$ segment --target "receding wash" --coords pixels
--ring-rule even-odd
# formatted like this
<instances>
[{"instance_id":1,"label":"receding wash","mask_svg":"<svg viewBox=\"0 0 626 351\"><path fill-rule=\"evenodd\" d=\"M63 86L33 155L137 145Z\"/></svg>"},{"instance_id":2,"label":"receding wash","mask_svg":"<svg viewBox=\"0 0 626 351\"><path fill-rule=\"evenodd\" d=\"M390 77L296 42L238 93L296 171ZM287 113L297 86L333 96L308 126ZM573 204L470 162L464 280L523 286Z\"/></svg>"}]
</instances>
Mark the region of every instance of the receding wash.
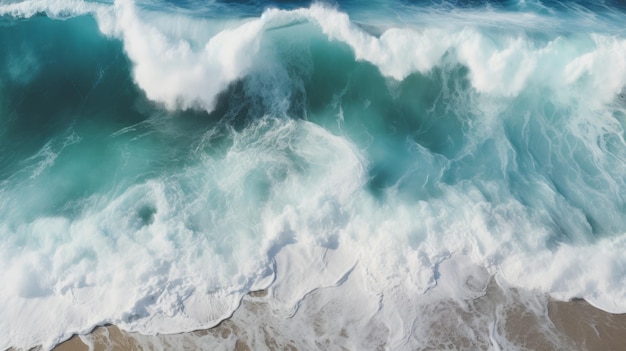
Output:
<instances>
[{"instance_id":1,"label":"receding wash","mask_svg":"<svg viewBox=\"0 0 626 351\"><path fill-rule=\"evenodd\" d=\"M177 333L212 327L233 314L249 291L268 290L272 314L284 319L309 312L302 303L314 292L318 313L293 322L314 324L315 317L335 321L353 349L419 350L439 319L427 306L442 302L483 296L489 284L559 300L581 298L609 313L626 313L626 9L621 1L384 1L60 0L5 0L0 3L0 325L0 349L42 346L46 350L76 334L107 324L146 334ZM514 342L492 327L483 345L494 350L515 348ZM533 308L545 308L538 299Z\"/></svg>"}]
</instances>

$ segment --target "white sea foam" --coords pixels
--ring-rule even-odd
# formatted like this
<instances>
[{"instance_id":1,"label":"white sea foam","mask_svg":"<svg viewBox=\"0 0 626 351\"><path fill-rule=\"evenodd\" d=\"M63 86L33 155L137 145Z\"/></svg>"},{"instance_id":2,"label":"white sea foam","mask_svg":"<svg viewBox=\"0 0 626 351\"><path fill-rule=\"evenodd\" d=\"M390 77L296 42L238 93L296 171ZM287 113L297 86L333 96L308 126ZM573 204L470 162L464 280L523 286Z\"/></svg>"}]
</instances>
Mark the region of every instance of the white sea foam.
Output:
<instances>
[{"instance_id":1,"label":"white sea foam","mask_svg":"<svg viewBox=\"0 0 626 351\"><path fill-rule=\"evenodd\" d=\"M259 44L266 29L307 20L316 23L329 38L349 44L354 51L356 59L368 61L378 66L384 75L400 80L415 72L425 73L442 64L444 54L451 53L455 61L469 68L473 85L479 92L507 96L516 95L532 84L540 86L546 85L555 90L568 89L582 80L591 80L582 84L588 90L580 93L589 97L592 103L605 103L613 98L626 83L626 41L610 36L579 34L580 38L559 36L547 42L537 42L514 33L501 35L492 29L481 31L474 25L460 21L420 28L389 28L378 37L372 36L350 21L348 15L318 3L309 8L290 11L269 9L260 18L212 26L200 20L180 19L164 26L162 17L139 9L132 0L116 0L114 7L76 0L53 1L34 0L0 5L0 14L29 17L42 12L54 17L96 13L102 32L122 38L126 51L133 62L136 81L151 99L165 103L169 108L198 106L210 110L214 107L215 97L230 83L241 78L263 59L259 55ZM496 18L501 15L494 12L492 17Z\"/></svg>"},{"instance_id":2,"label":"white sea foam","mask_svg":"<svg viewBox=\"0 0 626 351\"><path fill-rule=\"evenodd\" d=\"M42 13L50 17L61 18L77 16L91 13L103 7L102 4L80 0L25 0L27 1L8 2L0 5L0 15L7 15L15 17L30 17Z\"/></svg>"},{"instance_id":3,"label":"white sea foam","mask_svg":"<svg viewBox=\"0 0 626 351\"><path fill-rule=\"evenodd\" d=\"M318 4L309 8L290 11L267 9L260 18L230 24L230 28L219 31L202 43L201 29L196 29L180 38L181 30L189 25L179 25L164 31L160 23L138 9L131 0L118 0L113 11L99 11L99 24L104 33L122 38L128 55L133 62L136 81L151 99L162 102L170 108L187 108L195 106L212 111L216 96L234 81L242 78L268 59L259 51L265 30L303 21L309 21L318 25L330 39L346 43L353 49L356 59L371 62L385 75L401 81L414 72L427 73L435 67L447 64L442 58L448 53L453 61L468 67L472 86L479 92L495 96L515 96L525 89L547 87L557 92L577 90L580 96L585 96L588 105L596 107L613 99L626 83L626 41L610 36L579 34L580 38L568 38L559 36L547 41L536 41L518 34L500 34L492 29L482 31L476 26L451 24L421 28L389 28L378 37L372 36L350 21L348 15Z\"/></svg>"},{"instance_id":4,"label":"white sea foam","mask_svg":"<svg viewBox=\"0 0 626 351\"><path fill-rule=\"evenodd\" d=\"M243 77L257 59L257 53L263 25L262 20L251 20L230 29L226 29L213 36L197 50L192 47L190 41L185 38L172 37L161 31L159 27L140 18L137 14L138 10L132 1L116 1L114 9L110 12L100 11L98 18L101 30L106 34L120 37L123 41L125 50L134 64L134 76L137 83L146 93L150 99L164 103L169 109L197 107L213 110L216 96L232 82Z\"/></svg>"},{"instance_id":5,"label":"white sea foam","mask_svg":"<svg viewBox=\"0 0 626 351\"><path fill-rule=\"evenodd\" d=\"M571 86L582 79L589 79L583 86L594 91L581 92L593 103L596 97L599 103L605 103L612 99L626 83L626 56L624 48L625 40L603 35L569 39L559 36L552 40L542 43L516 34L500 35L492 30L481 31L474 26L436 26L419 29L405 28L390 28L379 37L370 35L351 22L347 15L319 5L314 5L310 9L301 10L302 16L310 18L319 24L324 33L332 39L344 42L351 46L357 59L368 61L376 65L384 75L400 80L415 72L427 73L433 68L442 64L442 58L445 53L451 53L455 61L467 67L470 71L472 85L480 92L496 95L515 96L530 85L547 86L555 90L566 89L570 90Z\"/></svg>"}]
</instances>

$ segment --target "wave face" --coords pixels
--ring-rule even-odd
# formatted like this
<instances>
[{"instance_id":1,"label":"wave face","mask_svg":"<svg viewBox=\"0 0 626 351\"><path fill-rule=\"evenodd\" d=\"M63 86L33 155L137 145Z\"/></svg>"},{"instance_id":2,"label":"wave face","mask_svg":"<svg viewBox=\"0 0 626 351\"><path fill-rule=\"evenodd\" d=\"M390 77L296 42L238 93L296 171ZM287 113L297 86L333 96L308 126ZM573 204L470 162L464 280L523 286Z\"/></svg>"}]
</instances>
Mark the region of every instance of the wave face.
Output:
<instances>
[{"instance_id":1,"label":"wave face","mask_svg":"<svg viewBox=\"0 0 626 351\"><path fill-rule=\"evenodd\" d=\"M0 349L42 345L47 349L77 333L110 323L147 334L173 333L211 327L232 314L246 293L266 288L276 300L275 313L291 317L310 292L348 284L355 308L341 307L360 348L379 342L393 349L418 349L427 301L484 294L491 275L500 285L541 292L558 299L583 298L604 311L626 313L626 15L619 3L517 1L428 3L374 1L325 4L308 2L119 0L99 3L79 0L4 1L0 6ZM385 325L387 332L369 337L366 320ZM507 344L495 337L489 347Z\"/></svg>"}]
</instances>

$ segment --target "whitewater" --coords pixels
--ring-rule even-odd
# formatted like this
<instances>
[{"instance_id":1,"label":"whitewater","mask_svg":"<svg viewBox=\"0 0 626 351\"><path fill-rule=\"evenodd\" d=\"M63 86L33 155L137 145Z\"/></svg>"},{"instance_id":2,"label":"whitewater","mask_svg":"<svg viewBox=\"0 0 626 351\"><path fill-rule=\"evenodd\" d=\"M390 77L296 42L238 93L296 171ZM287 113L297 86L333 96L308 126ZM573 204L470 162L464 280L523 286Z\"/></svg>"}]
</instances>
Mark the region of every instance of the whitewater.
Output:
<instances>
[{"instance_id":1,"label":"whitewater","mask_svg":"<svg viewBox=\"0 0 626 351\"><path fill-rule=\"evenodd\" d=\"M271 315L295 323L282 330L297 336L312 322L301 314L334 321L345 333L349 349L420 349L439 319L431 307L441 302L477 300L496 285L506 294L523 294L526 307L545 315L545 296L564 301L579 297L610 313L626 313L626 29L626 10L616 2L481 1L477 2L308 2L129 0L101 1L65 0L11 0L0 3L0 273L0 349L42 347L47 350L73 335L107 323L144 334L177 333L213 327L231 316L250 292L265 290L272 297ZM488 319L478 319L474 324L489 326L489 338L478 348L509 349L517 347L496 324L507 311L497 311ZM472 338L471 327L456 330ZM470 315L475 306L460 303Z\"/></svg>"}]
</instances>

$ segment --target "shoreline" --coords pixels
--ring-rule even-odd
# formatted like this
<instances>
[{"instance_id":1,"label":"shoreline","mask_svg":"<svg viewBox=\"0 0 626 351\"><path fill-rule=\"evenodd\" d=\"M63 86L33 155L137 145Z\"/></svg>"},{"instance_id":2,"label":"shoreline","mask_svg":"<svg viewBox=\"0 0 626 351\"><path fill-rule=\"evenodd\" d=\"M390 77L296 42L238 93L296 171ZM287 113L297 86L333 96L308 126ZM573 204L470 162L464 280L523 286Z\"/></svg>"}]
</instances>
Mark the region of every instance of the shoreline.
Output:
<instances>
[{"instance_id":1,"label":"shoreline","mask_svg":"<svg viewBox=\"0 0 626 351\"><path fill-rule=\"evenodd\" d=\"M240 351L264 349L275 350L298 350L313 347L317 349L355 349L344 329L334 330L332 337L321 332L319 340L294 340L281 332L280 318L272 314L270 306L272 297L265 290L248 294L231 317L212 328L183 333L147 336L136 333L123 331L114 325L100 326L85 335L76 335L54 347L53 351L75 351L90 350L124 350L170 349L191 350L202 348L234 350ZM478 312L475 318L480 319L483 315L504 309L504 321L496 321L496 333L504 334L510 345L497 345L503 349L513 346L538 350L548 350L557 347L582 350L621 350L626 344L626 314L614 314L597 309L581 298L563 302L546 297L545 314L540 313L519 301L505 301L502 288L491 282L485 295L472 301L472 308ZM462 337L458 338L447 334L454 331L453 326L443 322L434 329L435 333L424 345L424 349L431 349L443 346L455 346L461 348L474 348L475 342ZM445 321L448 313L457 313L469 325L476 322L467 316L449 301L441 300L441 321ZM325 329L323 320L314 319L312 329ZM493 335L475 334L477 340L493 340ZM388 346L384 344L368 344L373 349ZM512 289L512 296L528 295ZM263 320L263 323L250 323L251 320ZM443 333L438 333L439 328L449 329ZM484 329L490 334L494 330Z\"/></svg>"}]
</instances>

